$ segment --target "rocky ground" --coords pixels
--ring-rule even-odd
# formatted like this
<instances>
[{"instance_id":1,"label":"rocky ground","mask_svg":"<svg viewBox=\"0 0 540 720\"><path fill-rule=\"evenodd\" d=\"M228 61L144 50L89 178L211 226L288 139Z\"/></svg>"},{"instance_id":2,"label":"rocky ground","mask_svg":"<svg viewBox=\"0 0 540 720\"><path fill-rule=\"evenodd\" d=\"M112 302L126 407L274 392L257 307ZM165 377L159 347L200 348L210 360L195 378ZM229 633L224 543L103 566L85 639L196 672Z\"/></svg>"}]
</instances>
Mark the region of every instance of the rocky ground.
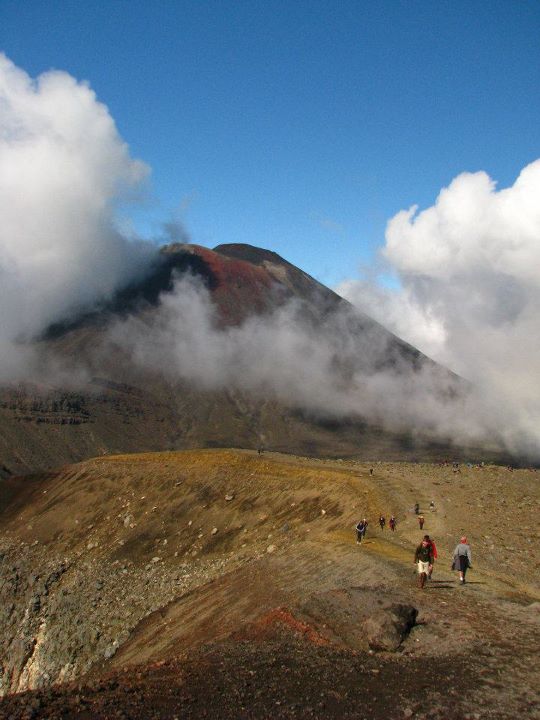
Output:
<instances>
[{"instance_id":1,"label":"rocky ground","mask_svg":"<svg viewBox=\"0 0 540 720\"><path fill-rule=\"evenodd\" d=\"M280 455L218 450L102 458L45 475L4 483L0 530L0 608L1 718L199 718L476 718L539 718L540 589L538 585L538 536L535 525L540 489L536 471L461 465L456 473L451 465L326 461ZM416 588L412 553L422 534L411 508L418 501L426 517L425 531L436 539L439 555L433 579L423 591ZM451 551L464 531L472 544L474 566L463 588L450 570ZM354 524L364 514L371 522L363 545L355 544ZM399 518L396 532L380 531L375 520L381 512Z\"/></svg>"}]
</instances>

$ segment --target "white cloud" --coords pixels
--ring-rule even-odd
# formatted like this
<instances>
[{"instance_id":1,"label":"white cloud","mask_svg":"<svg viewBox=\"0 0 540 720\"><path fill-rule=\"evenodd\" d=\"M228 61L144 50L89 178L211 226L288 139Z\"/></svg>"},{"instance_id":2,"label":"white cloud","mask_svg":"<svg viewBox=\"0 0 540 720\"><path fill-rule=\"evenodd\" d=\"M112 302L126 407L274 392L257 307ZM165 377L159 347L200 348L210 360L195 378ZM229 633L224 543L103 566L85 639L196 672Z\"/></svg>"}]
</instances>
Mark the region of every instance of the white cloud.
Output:
<instances>
[{"instance_id":1,"label":"white cloud","mask_svg":"<svg viewBox=\"0 0 540 720\"><path fill-rule=\"evenodd\" d=\"M287 303L268 315L248 317L241 325L223 328L209 292L198 279L183 276L176 279L173 293L162 295L160 308L118 322L109 332L112 345L122 347L140 365L168 376L173 381L180 379L194 386L210 390L239 389L255 395L276 398L289 407L296 407L320 417L364 418L376 425L382 424L396 431L405 430L469 442L481 436L481 429L472 423L460 429L455 418L463 410L462 401L448 403L449 394L455 386L454 379L433 365L427 364L415 370L410 358L391 336L374 323L360 317L345 306L323 318L311 316L298 300Z\"/></svg>"},{"instance_id":2,"label":"white cloud","mask_svg":"<svg viewBox=\"0 0 540 720\"><path fill-rule=\"evenodd\" d=\"M383 255L400 278L402 290L386 291L350 281L337 290L363 310L370 313L399 335L472 381L477 389L475 399L478 415L486 418L486 428L497 416L499 428L510 447L540 453L540 335L538 331L540 310L540 159L525 167L512 187L499 190L485 172L462 174L441 191L434 205L420 213L416 207L400 212L388 222Z\"/></svg>"},{"instance_id":3,"label":"white cloud","mask_svg":"<svg viewBox=\"0 0 540 720\"><path fill-rule=\"evenodd\" d=\"M14 371L21 351L16 341L34 336L49 324L76 310L108 297L140 269L148 256L148 250L130 243L117 231L114 218L115 204L141 182L147 173L146 165L131 158L106 107L100 103L87 84L78 82L64 72L47 72L34 81L4 55L0 54L0 291L0 344L4 357L11 357ZM11 375L7 364L3 363L3 375Z\"/></svg>"}]
</instances>

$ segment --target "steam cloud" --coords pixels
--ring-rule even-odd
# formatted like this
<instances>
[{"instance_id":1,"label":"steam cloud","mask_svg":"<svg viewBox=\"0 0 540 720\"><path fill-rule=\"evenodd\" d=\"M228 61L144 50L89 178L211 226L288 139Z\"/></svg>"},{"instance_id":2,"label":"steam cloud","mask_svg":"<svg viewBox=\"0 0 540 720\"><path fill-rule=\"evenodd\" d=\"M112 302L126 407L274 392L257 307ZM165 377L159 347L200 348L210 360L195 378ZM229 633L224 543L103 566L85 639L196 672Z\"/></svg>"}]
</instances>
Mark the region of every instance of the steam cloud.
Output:
<instances>
[{"instance_id":1,"label":"steam cloud","mask_svg":"<svg viewBox=\"0 0 540 720\"><path fill-rule=\"evenodd\" d=\"M419 213L416 206L400 212L388 222L383 254L401 280L401 290L387 290L366 283L350 281L341 285L338 292L400 336L471 381L476 390L471 411L477 422L492 430L494 424L511 449L540 457L540 277L540 159L523 169L513 186L498 191L493 180L484 172L462 174L441 191L434 205Z\"/></svg>"},{"instance_id":2,"label":"steam cloud","mask_svg":"<svg viewBox=\"0 0 540 720\"><path fill-rule=\"evenodd\" d=\"M130 158L128 148L119 136L107 108L98 102L92 89L63 72L47 72L34 81L4 55L0 54L0 251L0 380L11 379L27 372L31 357L29 346L20 343L40 334L49 324L111 296L115 290L143 270L151 252L149 246L130 242L116 230L114 217L117 204L136 188L149 171L144 164Z\"/></svg>"}]
</instances>

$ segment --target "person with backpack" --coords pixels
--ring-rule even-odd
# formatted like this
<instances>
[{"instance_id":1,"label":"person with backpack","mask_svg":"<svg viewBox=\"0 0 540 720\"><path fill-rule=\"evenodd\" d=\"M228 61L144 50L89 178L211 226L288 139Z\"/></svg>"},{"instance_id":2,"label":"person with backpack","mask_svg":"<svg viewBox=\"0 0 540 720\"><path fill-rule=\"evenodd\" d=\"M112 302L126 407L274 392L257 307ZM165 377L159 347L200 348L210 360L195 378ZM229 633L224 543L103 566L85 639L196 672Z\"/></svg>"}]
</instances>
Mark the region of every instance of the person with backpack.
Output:
<instances>
[{"instance_id":1,"label":"person with backpack","mask_svg":"<svg viewBox=\"0 0 540 720\"><path fill-rule=\"evenodd\" d=\"M379 520L380 529L383 531L386 523L385 517L382 515L380 515Z\"/></svg>"},{"instance_id":2,"label":"person with backpack","mask_svg":"<svg viewBox=\"0 0 540 720\"><path fill-rule=\"evenodd\" d=\"M438 556L436 547L435 542L431 539L429 535L424 535L424 539L430 543L433 558L429 568L427 576L427 580L431 580L433 569L434 563Z\"/></svg>"},{"instance_id":3,"label":"person with backpack","mask_svg":"<svg viewBox=\"0 0 540 720\"><path fill-rule=\"evenodd\" d=\"M366 518L363 518L356 526L357 541L356 539L357 544L360 544L365 535L367 528L368 522Z\"/></svg>"},{"instance_id":4,"label":"person with backpack","mask_svg":"<svg viewBox=\"0 0 540 720\"><path fill-rule=\"evenodd\" d=\"M416 547L414 563L417 564L418 580L418 587L423 590L425 582L429 572L429 568L433 565L433 550L430 542L424 537L419 546Z\"/></svg>"},{"instance_id":5,"label":"person with backpack","mask_svg":"<svg viewBox=\"0 0 540 720\"><path fill-rule=\"evenodd\" d=\"M419 526L420 530L422 530L425 522L425 519L423 514L420 514L417 519L418 519Z\"/></svg>"},{"instance_id":6,"label":"person with backpack","mask_svg":"<svg viewBox=\"0 0 540 720\"><path fill-rule=\"evenodd\" d=\"M395 516L393 515L392 514L389 520L389 526L392 532L394 532L395 531L396 523L397 522Z\"/></svg>"},{"instance_id":7,"label":"person with backpack","mask_svg":"<svg viewBox=\"0 0 540 720\"><path fill-rule=\"evenodd\" d=\"M464 585L467 569L472 568L472 559L470 546L468 543L466 536L462 536L459 542L454 550L453 557L452 570L459 570L460 579L460 583Z\"/></svg>"}]
</instances>

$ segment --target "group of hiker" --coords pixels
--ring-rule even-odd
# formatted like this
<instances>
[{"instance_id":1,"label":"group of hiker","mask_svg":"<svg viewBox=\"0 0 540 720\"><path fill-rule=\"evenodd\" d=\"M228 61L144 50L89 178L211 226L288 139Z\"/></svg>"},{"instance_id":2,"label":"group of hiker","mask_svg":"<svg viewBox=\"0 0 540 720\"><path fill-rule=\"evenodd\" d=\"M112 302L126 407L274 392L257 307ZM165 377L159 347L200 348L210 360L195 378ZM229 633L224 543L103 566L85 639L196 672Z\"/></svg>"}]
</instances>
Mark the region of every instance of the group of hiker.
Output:
<instances>
[{"instance_id":1,"label":"group of hiker","mask_svg":"<svg viewBox=\"0 0 540 720\"><path fill-rule=\"evenodd\" d=\"M417 547L415 551L414 561L417 566L418 580L418 586L423 590L426 580L431 580L434 563L437 557L437 552L435 544L429 535L424 535L423 539ZM472 560L471 549L466 536L462 536L459 542L454 549L453 558L451 569L459 571L459 578L460 584L464 584L467 570L472 567Z\"/></svg>"},{"instance_id":2,"label":"group of hiker","mask_svg":"<svg viewBox=\"0 0 540 720\"><path fill-rule=\"evenodd\" d=\"M358 522L356 526L356 530L357 544L360 544L364 538L369 524L367 519L364 518ZM397 518L392 514L389 519L388 524L389 528L393 533L395 531L397 523ZM380 529L384 530L386 523L386 518L382 513L379 517L378 522Z\"/></svg>"},{"instance_id":3,"label":"group of hiker","mask_svg":"<svg viewBox=\"0 0 540 720\"><path fill-rule=\"evenodd\" d=\"M419 588L423 589L427 580L431 580L435 561L437 557L437 550L434 540L426 533L415 550L414 561L417 566ZM462 536L453 553L452 570L458 571L460 584L464 584L467 570L472 566L472 558L470 546L467 540L466 536ZM369 522L365 517L356 524L356 538L357 544L361 544L365 537ZM426 519L420 512L419 504L415 503L414 510L417 517L420 529L422 530ZM382 513L378 520L381 531L386 527L386 517ZM389 520L389 528L394 532L397 522L396 518L393 514ZM434 510L435 506L432 500L429 509Z\"/></svg>"}]
</instances>

